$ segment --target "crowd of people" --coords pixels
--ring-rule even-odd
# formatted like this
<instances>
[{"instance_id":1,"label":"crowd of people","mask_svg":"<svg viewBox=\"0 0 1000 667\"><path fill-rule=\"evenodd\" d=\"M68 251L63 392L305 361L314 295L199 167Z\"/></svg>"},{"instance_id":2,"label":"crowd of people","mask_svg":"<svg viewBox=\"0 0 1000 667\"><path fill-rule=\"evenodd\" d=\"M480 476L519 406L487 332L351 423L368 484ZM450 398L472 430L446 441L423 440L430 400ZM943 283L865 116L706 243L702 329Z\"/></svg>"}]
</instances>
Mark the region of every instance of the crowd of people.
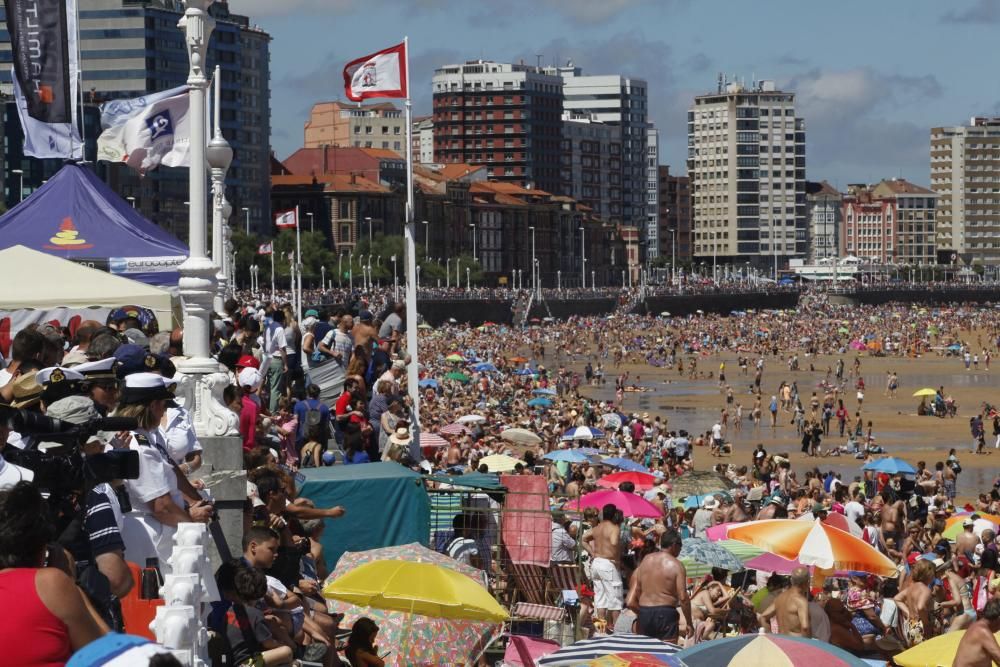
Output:
<instances>
[{"instance_id":1,"label":"crowd of people","mask_svg":"<svg viewBox=\"0 0 1000 667\"><path fill-rule=\"evenodd\" d=\"M855 476L814 461L793 470L793 456L780 447L748 444L791 422L805 455L854 454L862 465L880 453L864 392L877 391L894 401L910 359L953 356L957 372L986 373L997 350L1000 312L984 307L929 309L901 305L842 307L808 294L797 311L742 311L677 318L615 314L615 319L575 317L520 329L503 324L419 326L420 430L415 428L407 384L406 311L385 293L372 300L347 292L340 302L307 309L300 323L288 304L233 300L213 323L212 350L231 382L223 398L238 420L249 483L240 558L222 565L211 623L229 663L285 664L298 658L327 664L381 665L376 623L364 617L345 629L319 594L329 574L320 539L327 521L364 508L319 507L299 496L295 476L300 468L393 461L426 473L494 473L488 461L508 457L514 462L502 472L544 477L552 507L552 562L580 566L578 623L583 633L635 631L672 642L689 643L760 629L821 639L858 654L890 657L903 648L941 633L967 629L962 650L994 654L984 629L1000 620L998 546L1000 495L996 488L957 504L961 463L956 449L909 474L861 471ZM19 418L0 422L0 599L29 599L33 611L4 629L9 638L51 626L53 641L31 643L21 664L65 661L76 648L109 631L125 629L119 602L135 586L126 561L168 571L174 529L181 522L211 522L216 512L197 472L205 460L187 408L174 398L178 364L184 357L182 331L157 331L154 318L134 308L66 330L45 323L18 331L0 379L0 401ZM893 578L851 572L819 582L801 567L777 573L725 571L689 578L681 553L684 543L722 524L772 518L833 517L899 566ZM435 547L480 570L499 596L507 577L490 522L458 516ZM698 383L719 391L718 419L680 423L638 407L653 375L657 384ZM37 452L70 465L117 450L137 453L137 475L72 486L38 464ZM607 485L602 478L624 469L645 472L653 481L642 489L628 482L613 487L651 503L658 516L631 518L614 504L578 510L571 503ZM135 428L114 432L81 430L75 445L22 425L31 413L83 426L108 415L135 419ZM562 436L573 428L601 429L580 463L552 456L582 443ZM313 376L328 365L338 365L345 382L336 399L325 399ZM972 418L973 451L982 451L983 432L997 414L985 399ZM719 487L698 495L684 491L686 476L711 469ZM955 399L941 386L929 400L935 411L958 413ZM876 380L865 368L869 358L885 356L900 363ZM538 436L531 444L503 435L513 427ZM818 387L799 386L800 371L821 378ZM502 501L486 511L502 514ZM433 491L449 486L427 481Z\"/></svg>"}]
</instances>

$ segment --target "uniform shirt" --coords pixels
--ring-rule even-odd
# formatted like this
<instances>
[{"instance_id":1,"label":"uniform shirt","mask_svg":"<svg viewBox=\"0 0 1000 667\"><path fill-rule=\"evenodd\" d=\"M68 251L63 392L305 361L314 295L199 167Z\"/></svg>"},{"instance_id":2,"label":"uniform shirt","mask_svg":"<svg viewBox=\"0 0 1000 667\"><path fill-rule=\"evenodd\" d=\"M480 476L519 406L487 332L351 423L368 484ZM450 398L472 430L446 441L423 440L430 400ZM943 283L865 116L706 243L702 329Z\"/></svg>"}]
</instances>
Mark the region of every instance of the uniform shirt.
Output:
<instances>
[{"instance_id":1,"label":"uniform shirt","mask_svg":"<svg viewBox=\"0 0 1000 667\"><path fill-rule=\"evenodd\" d=\"M126 487L133 510L143 514L150 514L148 502L165 495L170 495L173 501L180 507L184 506L183 497L178 488L176 474L166 452L164 438L157 428L155 431L135 430L129 445L130 449L139 452L139 475L137 479L125 480ZM145 444L140 442L138 435L145 439Z\"/></svg>"}]
</instances>

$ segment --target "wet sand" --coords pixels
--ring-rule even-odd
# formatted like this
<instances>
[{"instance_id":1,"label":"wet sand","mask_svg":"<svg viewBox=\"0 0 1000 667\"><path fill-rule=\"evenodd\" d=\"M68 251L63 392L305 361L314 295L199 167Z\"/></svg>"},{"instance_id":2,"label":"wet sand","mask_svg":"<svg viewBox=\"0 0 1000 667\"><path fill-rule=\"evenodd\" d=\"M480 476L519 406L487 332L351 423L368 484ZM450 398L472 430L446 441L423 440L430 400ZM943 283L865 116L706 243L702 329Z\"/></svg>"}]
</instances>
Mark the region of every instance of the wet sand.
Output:
<instances>
[{"instance_id":1,"label":"wet sand","mask_svg":"<svg viewBox=\"0 0 1000 667\"><path fill-rule=\"evenodd\" d=\"M1000 365L987 372L981 361L978 370L966 371L960 358L931 355L916 359L861 356L861 373L865 381L865 397L861 414L865 424L871 419L876 443L889 455L900 457L915 465L921 459L933 470L934 464L947 458L949 448L955 447L963 469L958 480L958 500L964 502L989 489L1000 472L1000 450L993 448L992 422L986 420L985 429L988 455L973 455L969 421L984 401L994 404L1000 400ZM815 458L802 454L791 412L779 411L777 428L771 430L768 403L782 381L796 383L808 418L811 394L814 389L822 402L823 392L817 385L825 378L827 368L835 368L838 355L811 357L799 354L799 371L789 371L786 363L777 357L766 357L762 385L762 421L757 433L750 418L754 397L748 392L753 380L753 359L747 377L740 374L735 351L698 357L698 370L717 374L721 362L725 361L727 382L734 389L735 401L743 405L744 421L738 433L730 422L726 440L733 443L733 454L717 459L710 456L706 447L694 451L696 467L705 468L719 461L749 466L751 452L759 441L771 453L787 453L801 483L808 468L839 471L845 481L860 476L862 461L848 455ZM622 410L628 413L645 413L667 419L670 430L684 429L693 435L711 429L725 403L725 392L720 390L718 378L688 380L689 357L685 357L685 374L682 378L676 369L659 368L643 364L624 364L616 370L612 359L604 360L607 384L599 387L581 386L581 395L599 400L614 401L614 377L621 372L630 371L630 383L640 376L640 385L652 391L626 394ZM917 417L918 399L911 394L924 387L941 387L958 402L957 418ZM853 377L848 381L843 403L853 416L857 409ZM830 435L822 439L823 450L846 443L846 437L839 438L834 417ZM885 395L887 371L896 371L900 380L895 399ZM844 354L845 376L849 373L855 355ZM581 372L585 358L568 366ZM816 372L808 370L811 362Z\"/></svg>"}]
</instances>

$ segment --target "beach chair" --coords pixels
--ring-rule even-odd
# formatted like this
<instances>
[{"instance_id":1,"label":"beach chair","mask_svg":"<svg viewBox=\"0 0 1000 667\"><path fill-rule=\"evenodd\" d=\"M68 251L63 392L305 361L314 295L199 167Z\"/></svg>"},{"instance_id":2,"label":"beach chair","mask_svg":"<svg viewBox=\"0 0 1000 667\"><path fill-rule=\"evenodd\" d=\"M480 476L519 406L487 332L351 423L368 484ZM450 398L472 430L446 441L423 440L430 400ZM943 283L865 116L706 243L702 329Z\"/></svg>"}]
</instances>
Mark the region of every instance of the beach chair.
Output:
<instances>
[{"instance_id":1,"label":"beach chair","mask_svg":"<svg viewBox=\"0 0 1000 667\"><path fill-rule=\"evenodd\" d=\"M559 602L562 598L562 591L567 590L577 591L579 586L585 582L585 577L581 566L574 563L554 563L549 567L546 597L552 602Z\"/></svg>"}]
</instances>

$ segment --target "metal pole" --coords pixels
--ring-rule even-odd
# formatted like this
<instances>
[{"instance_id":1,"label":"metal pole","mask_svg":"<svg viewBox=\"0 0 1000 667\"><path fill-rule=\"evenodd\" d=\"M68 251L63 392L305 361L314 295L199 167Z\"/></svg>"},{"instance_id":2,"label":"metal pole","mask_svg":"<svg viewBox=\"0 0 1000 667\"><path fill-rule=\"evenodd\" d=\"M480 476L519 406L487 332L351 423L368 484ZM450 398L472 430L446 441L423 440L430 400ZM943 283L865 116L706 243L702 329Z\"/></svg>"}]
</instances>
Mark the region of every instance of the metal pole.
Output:
<instances>
[{"instance_id":1,"label":"metal pole","mask_svg":"<svg viewBox=\"0 0 1000 667\"><path fill-rule=\"evenodd\" d=\"M249 235L249 223L250 209L247 207L242 207L242 210L245 214L245 232L248 237Z\"/></svg>"},{"instance_id":2,"label":"metal pole","mask_svg":"<svg viewBox=\"0 0 1000 667\"><path fill-rule=\"evenodd\" d=\"M397 260L396 255L392 255L393 271L394 298L394 300L398 302L399 298L399 294L397 272Z\"/></svg>"},{"instance_id":3,"label":"metal pole","mask_svg":"<svg viewBox=\"0 0 1000 667\"><path fill-rule=\"evenodd\" d=\"M404 38L404 49L407 55L406 82L407 95L405 106L406 114L407 197L405 234L407 298L406 305L407 326L406 331L406 346L410 360L407 366L407 387L411 402L412 421L411 426L412 437L410 452L412 458L419 461L422 457L420 447L420 392L418 384L419 379L416 271L414 208L413 161L412 150L412 105L409 95L409 85L408 38Z\"/></svg>"},{"instance_id":4,"label":"metal pole","mask_svg":"<svg viewBox=\"0 0 1000 667\"><path fill-rule=\"evenodd\" d=\"M478 262L476 230L476 223L470 223L470 227L472 228L473 252L473 260Z\"/></svg>"},{"instance_id":5,"label":"metal pole","mask_svg":"<svg viewBox=\"0 0 1000 667\"><path fill-rule=\"evenodd\" d=\"M371 252L372 246L372 217L365 217L366 222L368 226L369 236L369 249Z\"/></svg>"},{"instance_id":6,"label":"metal pole","mask_svg":"<svg viewBox=\"0 0 1000 667\"><path fill-rule=\"evenodd\" d=\"M321 291L325 291L326 288L325 283L325 266L321 266Z\"/></svg>"},{"instance_id":7,"label":"metal pole","mask_svg":"<svg viewBox=\"0 0 1000 667\"><path fill-rule=\"evenodd\" d=\"M460 289L461 285L460 276L460 257L456 257L456 288Z\"/></svg>"},{"instance_id":8,"label":"metal pole","mask_svg":"<svg viewBox=\"0 0 1000 667\"><path fill-rule=\"evenodd\" d=\"M586 287L586 271L585 266L586 262L585 245L585 228L581 226L579 230L581 233L581 282L582 289Z\"/></svg>"},{"instance_id":9,"label":"metal pole","mask_svg":"<svg viewBox=\"0 0 1000 667\"><path fill-rule=\"evenodd\" d=\"M446 262L446 288L450 288L450 256Z\"/></svg>"},{"instance_id":10,"label":"metal pole","mask_svg":"<svg viewBox=\"0 0 1000 667\"><path fill-rule=\"evenodd\" d=\"M295 212L296 216L296 283L295 287L297 294L295 298L297 322L302 322L302 272L303 266L300 239L300 233L301 229L299 211L299 206L296 206Z\"/></svg>"},{"instance_id":11,"label":"metal pole","mask_svg":"<svg viewBox=\"0 0 1000 667\"><path fill-rule=\"evenodd\" d=\"M270 255L271 281L271 300L274 301L276 297L275 277L274 254L273 244Z\"/></svg>"},{"instance_id":12,"label":"metal pole","mask_svg":"<svg viewBox=\"0 0 1000 667\"><path fill-rule=\"evenodd\" d=\"M422 223L424 227L424 231L425 239L424 238L425 246L425 263L430 261L429 254L429 243L428 221L423 219Z\"/></svg>"}]
</instances>

